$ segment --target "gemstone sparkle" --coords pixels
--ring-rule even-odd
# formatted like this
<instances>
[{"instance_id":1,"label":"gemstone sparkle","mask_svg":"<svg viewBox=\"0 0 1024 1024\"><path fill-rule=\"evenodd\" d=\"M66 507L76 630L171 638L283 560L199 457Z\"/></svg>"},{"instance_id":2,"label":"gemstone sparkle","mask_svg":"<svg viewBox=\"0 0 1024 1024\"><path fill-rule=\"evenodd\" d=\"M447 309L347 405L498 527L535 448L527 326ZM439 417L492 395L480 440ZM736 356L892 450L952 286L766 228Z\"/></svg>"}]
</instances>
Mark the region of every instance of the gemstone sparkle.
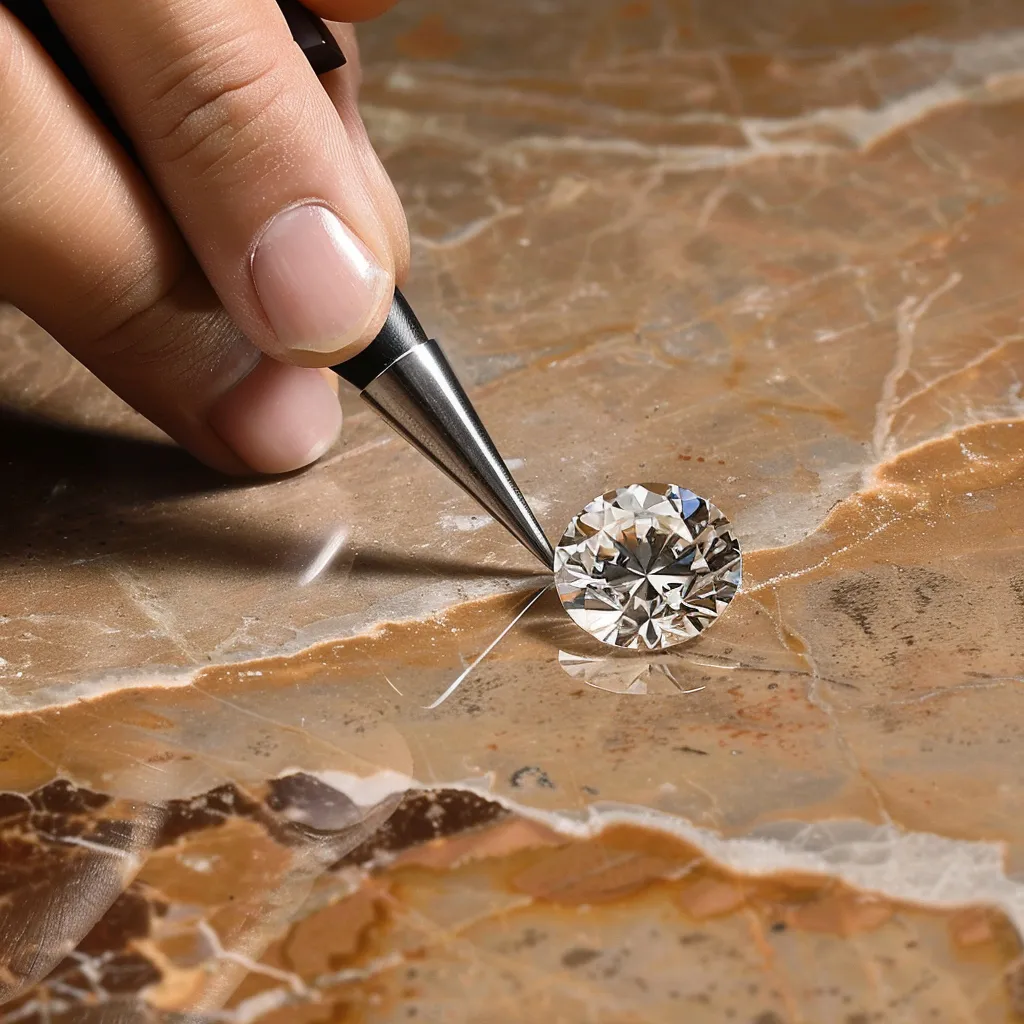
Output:
<instances>
[{"instance_id":1,"label":"gemstone sparkle","mask_svg":"<svg viewBox=\"0 0 1024 1024\"><path fill-rule=\"evenodd\" d=\"M557 592L569 616L581 627L605 644L628 649L663 649L692 638L712 624L733 599L741 581L741 552L730 523L715 505L690 491L676 485L648 483L617 488L596 498L574 517L556 548L554 567Z\"/></svg>"}]
</instances>

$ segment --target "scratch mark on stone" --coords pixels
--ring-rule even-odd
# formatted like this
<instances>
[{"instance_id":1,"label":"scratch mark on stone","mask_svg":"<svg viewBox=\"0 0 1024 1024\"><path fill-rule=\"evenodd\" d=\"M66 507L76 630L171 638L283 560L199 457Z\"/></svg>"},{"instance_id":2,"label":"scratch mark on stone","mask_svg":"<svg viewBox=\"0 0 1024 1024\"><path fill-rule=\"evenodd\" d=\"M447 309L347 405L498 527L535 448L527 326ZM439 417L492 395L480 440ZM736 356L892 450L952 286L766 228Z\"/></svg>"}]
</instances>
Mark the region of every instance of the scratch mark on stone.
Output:
<instances>
[{"instance_id":1,"label":"scratch mark on stone","mask_svg":"<svg viewBox=\"0 0 1024 1024\"><path fill-rule=\"evenodd\" d=\"M79 847L92 852L122 860L126 862L132 870L137 869L140 864L140 860L137 854L78 836L67 835L63 836L37 830L37 835L56 843Z\"/></svg>"},{"instance_id":2,"label":"scratch mark on stone","mask_svg":"<svg viewBox=\"0 0 1024 1024\"><path fill-rule=\"evenodd\" d=\"M330 466L336 463L360 456L392 442L393 436L385 436L365 443L354 448L342 451L330 458L321 462L319 466L323 467Z\"/></svg>"},{"instance_id":3,"label":"scratch mark on stone","mask_svg":"<svg viewBox=\"0 0 1024 1024\"><path fill-rule=\"evenodd\" d=\"M347 527L341 526L331 535L299 579L299 586L307 586L322 574L333 562L344 546L349 536L349 531Z\"/></svg>"},{"instance_id":4,"label":"scratch mark on stone","mask_svg":"<svg viewBox=\"0 0 1024 1024\"><path fill-rule=\"evenodd\" d=\"M467 666L449 686L432 704L423 707L426 711L435 709L445 702L459 687L465 680L483 661L522 618L539 598L549 589L550 584L536 592L515 617L468 667Z\"/></svg>"},{"instance_id":5,"label":"scratch mark on stone","mask_svg":"<svg viewBox=\"0 0 1024 1024\"><path fill-rule=\"evenodd\" d=\"M383 677L390 687L397 693L401 696L405 696L402 692L392 681L386 674L382 673Z\"/></svg>"}]
</instances>

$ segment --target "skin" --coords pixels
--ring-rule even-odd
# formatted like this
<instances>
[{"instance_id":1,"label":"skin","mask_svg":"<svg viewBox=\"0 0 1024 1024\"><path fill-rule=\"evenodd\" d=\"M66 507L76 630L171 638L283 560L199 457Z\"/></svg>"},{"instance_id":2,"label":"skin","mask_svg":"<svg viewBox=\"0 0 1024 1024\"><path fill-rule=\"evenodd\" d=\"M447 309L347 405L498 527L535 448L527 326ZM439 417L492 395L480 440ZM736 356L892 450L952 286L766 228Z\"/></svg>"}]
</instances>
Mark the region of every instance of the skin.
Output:
<instances>
[{"instance_id":1,"label":"skin","mask_svg":"<svg viewBox=\"0 0 1024 1024\"><path fill-rule=\"evenodd\" d=\"M295 46L273 0L48 0L48 7L129 134L145 169L144 176L97 121L24 27L0 6L0 288L0 297L22 309L120 396L204 462L227 473L288 472L318 457L337 433L341 418L322 397L328 372L290 364L310 361L282 350L253 286L252 254L261 232L278 212L311 199L334 210L388 275L390 283L403 278L409 261L408 233L400 202L368 139L357 109L360 69L352 22L376 17L394 0L310 0L309 6L331 23L349 63L318 81ZM372 339L388 312L383 300L346 356ZM338 352L315 361L330 366Z\"/></svg>"}]
</instances>

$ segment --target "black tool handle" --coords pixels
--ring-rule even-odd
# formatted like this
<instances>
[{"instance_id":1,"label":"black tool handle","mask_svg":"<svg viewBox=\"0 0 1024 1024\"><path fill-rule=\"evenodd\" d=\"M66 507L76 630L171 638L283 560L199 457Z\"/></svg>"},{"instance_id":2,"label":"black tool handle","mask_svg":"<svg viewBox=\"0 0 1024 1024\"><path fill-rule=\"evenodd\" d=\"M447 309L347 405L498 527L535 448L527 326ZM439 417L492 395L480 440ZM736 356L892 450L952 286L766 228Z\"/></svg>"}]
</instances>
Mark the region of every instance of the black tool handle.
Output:
<instances>
[{"instance_id":1,"label":"black tool handle","mask_svg":"<svg viewBox=\"0 0 1024 1024\"><path fill-rule=\"evenodd\" d=\"M276 0L286 20L294 41L302 50L308 62L317 76L321 76L345 64L346 60L335 38L323 21L298 0Z\"/></svg>"}]
</instances>

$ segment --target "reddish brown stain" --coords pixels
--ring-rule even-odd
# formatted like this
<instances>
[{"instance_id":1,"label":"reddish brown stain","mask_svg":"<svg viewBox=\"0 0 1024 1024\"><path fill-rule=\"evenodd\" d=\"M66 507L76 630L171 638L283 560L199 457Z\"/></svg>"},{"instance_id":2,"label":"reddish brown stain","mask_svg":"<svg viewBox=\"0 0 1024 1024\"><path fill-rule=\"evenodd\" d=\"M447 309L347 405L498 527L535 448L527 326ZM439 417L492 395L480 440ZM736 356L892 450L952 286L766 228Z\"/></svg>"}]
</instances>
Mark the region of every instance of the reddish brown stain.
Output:
<instances>
[{"instance_id":1,"label":"reddish brown stain","mask_svg":"<svg viewBox=\"0 0 1024 1024\"><path fill-rule=\"evenodd\" d=\"M893 20L916 23L928 21L930 16L933 12L931 4L920 2L913 2L895 7L892 11Z\"/></svg>"},{"instance_id":2,"label":"reddish brown stain","mask_svg":"<svg viewBox=\"0 0 1024 1024\"><path fill-rule=\"evenodd\" d=\"M619 16L624 19L631 20L636 20L648 17L651 13L651 3L647 0L630 0L619 7Z\"/></svg>"},{"instance_id":3,"label":"reddish brown stain","mask_svg":"<svg viewBox=\"0 0 1024 1024\"><path fill-rule=\"evenodd\" d=\"M748 367L747 360L742 357L738 356L733 358L731 365L724 377L723 383L726 388L735 389L739 384L741 377Z\"/></svg>"},{"instance_id":4,"label":"reddish brown stain","mask_svg":"<svg viewBox=\"0 0 1024 1024\"><path fill-rule=\"evenodd\" d=\"M835 425L848 419L847 414L841 409L835 406L805 404L801 403L780 401L757 400L754 406L765 410L765 415L777 420L776 412L785 412L820 416Z\"/></svg>"},{"instance_id":5,"label":"reddish brown stain","mask_svg":"<svg viewBox=\"0 0 1024 1024\"><path fill-rule=\"evenodd\" d=\"M967 908L955 913L949 923L950 938L957 947L964 948L971 948L995 941L1001 932L1003 923L995 911L988 908Z\"/></svg>"},{"instance_id":6,"label":"reddish brown stain","mask_svg":"<svg viewBox=\"0 0 1024 1024\"><path fill-rule=\"evenodd\" d=\"M733 74L737 79L746 80L758 80L763 78L770 67L774 59L771 54L757 53L732 54L728 59L728 64Z\"/></svg>"},{"instance_id":7,"label":"reddish brown stain","mask_svg":"<svg viewBox=\"0 0 1024 1024\"><path fill-rule=\"evenodd\" d=\"M461 36L448 29L441 14L429 14L424 17L415 28L396 40L396 49L401 56L419 60L443 60L450 59L462 50L464 42Z\"/></svg>"}]
</instances>

